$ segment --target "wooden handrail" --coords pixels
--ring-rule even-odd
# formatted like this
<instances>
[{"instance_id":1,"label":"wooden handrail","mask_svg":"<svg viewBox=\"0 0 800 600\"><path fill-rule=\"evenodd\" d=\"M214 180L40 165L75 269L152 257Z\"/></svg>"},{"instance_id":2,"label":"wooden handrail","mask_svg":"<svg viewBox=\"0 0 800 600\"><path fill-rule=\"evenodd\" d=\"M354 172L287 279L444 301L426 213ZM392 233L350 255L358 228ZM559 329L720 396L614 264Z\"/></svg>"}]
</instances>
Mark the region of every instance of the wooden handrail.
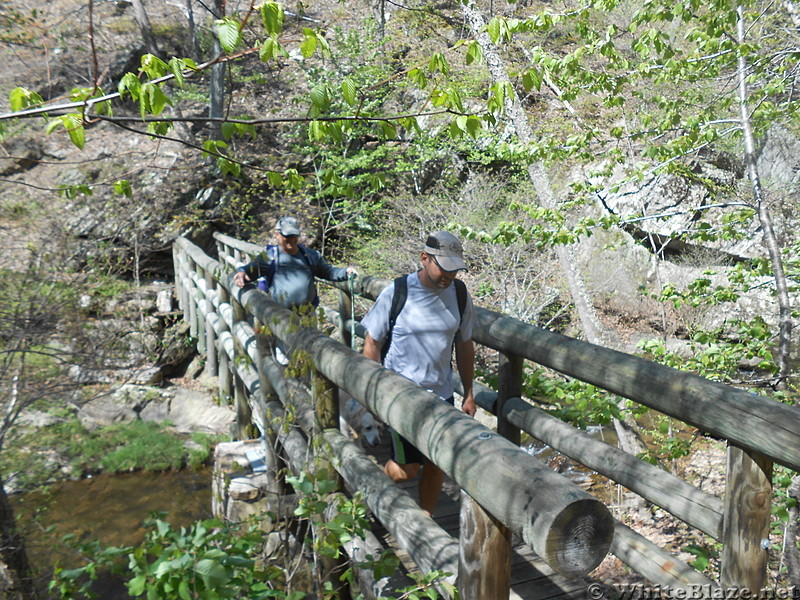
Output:
<instances>
[{"instance_id":1,"label":"wooden handrail","mask_svg":"<svg viewBox=\"0 0 800 600\"><path fill-rule=\"evenodd\" d=\"M496 350L515 365L508 375L519 379L522 358L642 404L728 441L730 469L725 503L617 449L587 437L515 396L521 392L502 392L500 422L511 439L520 428L559 451L622 484L723 542L722 584L758 588L763 581L764 551L759 550L769 514L771 460L800 472L800 410L702 377L526 324L503 314L477 307L478 323L472 338L479 344ZM565 572L578 573L589 563L548 551L548 543L558 544L563 531L550 540L546 532L558 531L559 510L568 513L560 499L553 510L519 519L492 503L492 494L509 482L489 477L488 485L474 482L497 465L481 462L488 447L491 459L503 464L507 442L494 435L490 444L474 444L474 422L446 408L407 381L392 381L393 374L344 348L337 350L330 339L305 330L297 332L273 308L263 305L267 296L252 289L232 291L257 319L269 318L279 337L309 352L320 372L412 440L498 518L523 536L538 554ZM708 584L710 580L617 522L613 551L625 561L644 561L641 572L662 585ZM229 289L230 264L246 260L263 251L263 247L215 233L221 263L212 263L204 254L179 241L199 270L220 275L222 288ZM323 283L373 301L390 281L364 275L353 282ZM363 337L363 327L327 308L326 317ZM476 400L484 409L493 409L498 394L476 385ZM592 508L589 513L599 531L606 535L604 519ZM193 302L183 310L191 312L190 322L204 318ZM742 513L738 504L761 506L756 513ZM541 477L535 467L524 477ZM409 406L425 408L412 413Z\"/></svg>"}]
</instances>

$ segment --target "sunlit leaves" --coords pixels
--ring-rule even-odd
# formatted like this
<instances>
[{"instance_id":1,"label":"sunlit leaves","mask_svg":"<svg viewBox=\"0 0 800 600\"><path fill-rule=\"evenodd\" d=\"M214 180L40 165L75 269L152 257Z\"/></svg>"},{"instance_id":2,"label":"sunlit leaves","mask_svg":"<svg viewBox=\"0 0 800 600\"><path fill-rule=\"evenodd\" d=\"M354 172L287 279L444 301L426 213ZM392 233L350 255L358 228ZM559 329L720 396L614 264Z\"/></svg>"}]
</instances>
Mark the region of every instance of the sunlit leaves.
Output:
<instances>
[{"instance_id":1,"label":"sunlit leaves","mask_svg":"<svg viewBox=\"0 0 800 600\"><path fill-rule=\"evenodd\" d=\"M266 2L260 6L260 12L263 24L268 34L273 37L276 37L282 33L285 19L285 15L282 6L275 2Z\"/></svg>"},{"instance_id":2,"label":"sunlit leaves","mask_svg":"<svg viewBox=\"0 0 800 600\"><path fill-rule=\"evenodd\" d=\"M465 133L474 139L476 139L483 127L483 120L477 116L473 116L459 115L451 122L450 131L452 138L459 138Z\"/></svg>"},{"instance_id":3,"label":"sunlit leaves","mask_svg":"<svg viewBox=\"0 0 800 600\"><path fill-rule=\"evenodd\" d=\"M9 95L10 109L15 112L43 104L44 100L39 94L35 92L22 87L14 88Z\"/></svg>"},{"instance_id":4,"label":"sunlit leaves","mask_svg":"<svg viewBox=\"0 0 800 600\"><path fill-rule=\"evenodd\" d=\"M331 49L325 37L318 31L308 28L304 28L303 33L304 39L300 46L301 55L305 58L309 58L319 51L323 57L331 57Z\"/></svg>"},{"instance_id":5,"label":"sunlit leaves","mask_svg":"<svg viewBox=\"0 0 800 600\"><path fill-rule=\"evenodd\" d=\"M132 197L132 187L130 181L122 179L114 182L114 190L116 194L129 198Z\"/></svg>"},{"instance_id":6,"label":"sunlit leaves","mask_svg":"<svg viewBox=\"0 0 800 600\"><path fill-rule=\"evenodd\" d=\"M259 50L259 56L262 62L266 62L281 57L289 57L288 53L276 39L272 38L267 38L262 44Z\"/></svg>"},{"instance_id":7,"label":"sunlit leaves","mask_svg":"<svg viewBox=\"0 0 800 600\"><path fill-rule=\"evenodd\" d=\"M450 66L447 60L444 55L440 52L435 52L430 58L428 67L430 72L433 73L439 72L446 76L450 71Z\"/></svg>"},{"instance_id":8,"label":"sunlit leaves","mask_svg":"<svg viewBox=\"0 0 800 600\"><path fill-rule=\"evenodd\" d=\"M343 126L341 122L333 121L313 121L309 124L308 131L308 137L311 142L328 141L342 142L344 138L343 131Z\"/></svg>"},{"instance_id":9,"label":"sunlit leaves","mask_svg":"<svg viewBox=\"0 0 800 600\"><path fill-rule=\"evenodd\" d=\"M228 141L232 140L234 136L243 136L248 135L253 139L255 139L257 134L256 129L252 124L226 121L221 124L221 131L224 139Z\"/></svg>"},{"instance_id":10,"label":"sunlit leaves","mask_svg":"<svg viewBox=\"0 0 800 600\"><path fill-rule=\"evenodd\" d=\"M233 175L235 177L241 173L241 164L230 159L224 152L229 147L226 142L219 140L208 140L203 143L204 157L213 157L221 173Z\"/></svg>"},{"instance_id":11,"label":"sunlit leaves","mask_svg":"<svg viewBox=\"0 0 800 600\"><path fill-rule=\"evenodd\" d=\"M523 73L522 80L523 86L526 91L530 91L533 89L539 90L541 86L542 81L542 77L540 73L537 69L532 68L527 70Z\"/></svg>"},{"instance_id":12,"label":"sunlit leaves","mask_svg":"<svg viewBox=\"0 0 800 600\"><path fill-rule=\"evenodd\" d=\"M83 124L83 119L80 114L70 113L71 114L61 115L53 118L47 123L46 132L49 134L59 128L63 128L68 134L73 144L80 149L83 149L85 142L85 132Z\"/></svg>"},{"instance_id":13,"label":"sunlit leaves","mask_svg":"<svg viewBox=\"0 0 800 600\"><path fill-rule=\"evenodd\" d=\"M162 77L170 71L170 69L164 61L157 57L151 54L145 54L141 59L141 71L151 79L156 79Z\"/></svg>"},{"instance_id":14,"label":"sunlit leaves","mask_svg":"<svg viewBox=\"0 0 800 600\"><path fill-rule=\"evenodd\" d=\"M141 115L143 119L148 115L160 115L167 105L172 105L172 102L159 85L150 82L146 82L142 84L139 97Z\"/></svg>"},{"instance_id":15,"label":"sunlit leaves","mask_svg":"<svg viewBox=\"0 0 800 600\"><path fill-rule=\"evenodd\" d=\"M414 68L408 71L408 76L409 80L420 89L424 89L427 85L428 80L424 70L419 68Z\"/></svg>"},{"instance_id":16,"label":"sunlit leaves","mask_svg":"<svg viewBox=\"0 0 800 600\"><path fill-rule=\"evenodd\" d=\"M84 184L76 184L78 185L61 186L58 191L59 195L69 200L75 199L80 196L89 196L93 195L93 190L92 186Z\"/></svg>"},{"instance_id":17,"label":"sunlit leaves","mask_svg":"<svg viewBox=\"0 0 800 600\"><path fill-rule=\"evenodd\" d=\"M179 87L183 87L185 82L184 71L189 70L195 71L197 67L196 64L193 60L186 58L180 58L174 57L169 60L168 67L169 71L174 75L174 80Z\"/></svg>"},{"instance_id":18,"label":"sunlit leaves","mask_svg":"<svg viewBox=\"0 0 800 600\"><path fill-rule=\"evenodd\" d=\"M357 91L356 86L353 80L349 77L345 77L342 82L341 86L343 97L346 103L352 106L356 106L356 95Z\"/></svg>"},{"instance_id":19,"label":"sunlit leaves","mask_svg":"<svg viewBox=\"0 0 800 600\"><path fill-rule=\"evenodd\" d=\"M72 101L83 102L88 102L94 98L98 98L104 95L102 90L98 88L73 88L70 93L69 96ZM107 100L96 102L91 104L97 114L102 115L111 115L112 113L111 103Z\"/></svg>"},{"instance_id":20,"label":"sunlit leaves","mask_svg":"<svg viewBox=\"0 0 800 600\"><path fill-rule=\"evenodd\" d=\"M220 44L227 54L232 54L241 42L241 32L239 20L227 16L222 19L216 20L215 25L216 33Z\"/></svg>"},{"instance_id":21,"label":"sunlit leaves","mask_svg":"<svg viewBox=\"0 0 800 600\"><path fill-rule=\"evenodd\" d=\"M468 66L474 63L479 64L483 61L483 53L479 43L474 40L469 43L467 50L465 59Z\"/></svg>"}]
</instances>

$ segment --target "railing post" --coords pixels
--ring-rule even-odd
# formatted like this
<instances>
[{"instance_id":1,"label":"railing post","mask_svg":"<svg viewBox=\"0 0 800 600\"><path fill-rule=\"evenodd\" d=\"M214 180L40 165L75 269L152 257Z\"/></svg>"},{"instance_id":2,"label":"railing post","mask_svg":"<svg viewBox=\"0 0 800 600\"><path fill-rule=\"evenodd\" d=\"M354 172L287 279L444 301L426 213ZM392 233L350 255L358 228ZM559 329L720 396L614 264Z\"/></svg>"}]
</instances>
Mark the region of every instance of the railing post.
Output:
<instances>
[{"instance_id":1,"label":"railing post","mask_svg":"<svg viewBox=\"0 0 800 600\"><path fill-rule=\"evenodd\" d=\"M239 341L237 336L233 334L234 352L234 363L231 367L234 384L234 400L236 416L236 439L243 440L249 438L249 427L251 423L252 412L247 400L244 384L236 369L236 362L237 358L247 356ZM236 297L232 297L233 331L236 331L236 323L246 320L246 312Z\"/></svg>"},{"instance_id":2,"label":"railing post","mask_svg":"<svg viewBox=\"0 0 800 600\"><path fill-rule=\"evenodd\" d=\"M219 326L219 335L217 339L219 361L217 374L218 376L218 388L221 401L229 403L233 395L232 376L231 364L227 352L223 346L224 333L231 335L227 323L220 313ZM221 285L218 288L218 304L217 309L221 312L221 307L225 304L230 304L230 295L225 287Z\"/></svg>"},{"instance_id":3,"label":"railing post","mask_svg":"<svg viewBox=\"0 0 800 600\"><path fill-rule=\"evenodd\" d=\"M510 531L462 490L461 497L459 547L459 569L457 585L462 598L481 600L507 600L510 586L512 544ZM522 361L520 356L498 353L499 388L497 402L498 433L519 446L521 431L506 420L503 409L506 398L521 397Z\"/></svg>"},{"instance_id":4,"label":"railing post","mask_svg":"<svg viewBox=\"0 0 800 600\"><path fill-rule=\"evenodd\" d=\"M353 301L352 297L349 292L341 290L339 292L339 298L338 309L340 321L340 337L343 344L349 347L352 347L352 333L350 327L347 326L346 321L351 318L352 313Z\"/></svg>"},{"instance_id":5,"label":"railing post","mask_svg":"<svg viewBox=\"0 0 800 600\"><path fill-rule=\"evenodd\" d=\"M498 420L498 433L502 436L515 444L520 446L521 436L520 429L509 423L505 415L505 401L511 398L521 398L522 392L523 358L517 355L498 352L498 392L496 412Z\"/></svg>"},{"instance_id":6,"label":"railing post","mask_svg":"<svg viewBox=\"0 0 800 600\"><path fill-rule=\"evenodd\" d=\"M257 317L254 323L256 335L256 354L257 358L256 365L260 386L262 402L265 406L271 401L279 401L278 395L275 390L271 381L267 375L263 365L265 358L271 356L270 346L268 337L263 332L263 325ZM272 482L277 493L286 494L286 484L283 469L279 468L281 461L277 438L270 423L266 423L263 444L268 463L272 468ZM267 420L278 418L267 412L266 416Z\"/></svg>"},{"instance_id":7,"label":"railing post","mask_svg":"<svg viewBox=\"0 0 800 600\"><path fill-rule=\"evenodd\" d=\"M197 313L198 313L196 292L197 288L191 275L195 271L197 267L196 263L191 257L187 255L186 260L188 271L186 274L186 279L188 283L187 288L188 319L190 328L190 337L197 339L198 334L197 319Z\"/></svg>"},{"instance_id":8,"label":"railing post","mask_svg":"<svg viewBox=\"0 0 800 600\"><path fill-rule=\"evenodd\" d=\"M321 446L324 442L322 436L318 434L324 429L334 428L338 430L339 418L339 390L334 384L315 370L312 373L312 398L314 402L317 430L317 438L314 442L315 462L314 466L317 477L335 481L335 490L340 491L344 490L343 480L331 463L328 457L329 449ZM330 583L333 587L335 598L350 598L347 583L340 581L340 575L349 567L343 555L341 558L321 557L320 563L322 580Z\"/></svg>"},{"instance_id":9,"label":"railing post","mask_svg":"<svg viewBox=\"0 0 800 600\"><path fill-rule=\"evenodd\" d=\"M758 452L746 450L729 442L727 452L727 477L722 541L723 545L720 580L723 589L731 587L746 588L755 594L764 587L769 546L763 548L762 543L769 540L769 527L772 490L772 461Z\"/></svg>"},{"instance_id":10,"label":"railing post","mask_svg":"<svg viewBox=\"0 0 800 600\"><path fill-rule=\"evenodd\" d=\"M184 304L182 280L182 267L181 250L179 244L173 243L172 247L174 280L175 288L175 293L178 303L179 309L183 311L186 308Z\"/></svg>"},{"instance_id":11,"label":"railing post","mask_svg":"<svg viewBox=\"0 0 800 600\"><path fill-rule=\"evenodd\" d=\"M217 282L213 273L206 270L205 273L207 306L210 312L206 316L206 359L204 373L207 378L215 376L218 370L217 343L216 327L219 320L213 300L218 298L217 289L222 287ZM210 316L213 312L214 317Z\"/></svg>"}]
</instances>

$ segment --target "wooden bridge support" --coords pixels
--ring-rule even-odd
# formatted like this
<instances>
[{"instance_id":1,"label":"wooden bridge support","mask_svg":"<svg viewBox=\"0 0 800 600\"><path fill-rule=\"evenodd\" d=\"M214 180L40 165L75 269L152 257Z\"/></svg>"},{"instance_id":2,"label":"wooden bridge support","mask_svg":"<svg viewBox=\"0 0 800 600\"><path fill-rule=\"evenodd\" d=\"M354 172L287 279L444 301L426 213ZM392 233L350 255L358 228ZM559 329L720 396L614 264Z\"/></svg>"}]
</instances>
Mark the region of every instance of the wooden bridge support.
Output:
<instances>
[{"instance_id":1,"label":"wooden bridge support","mask_svg":"<svg viewBox=\"0 0 800 600\"><path fill-rule=\"evenodd\" d=\"M509 595L511 568L511 533L508 528L496 519L462 490L461 499L459 545L459 565L457 587L462 598L481 600L507 600Z\"/></svg>"},{"instance_id":2,"label":"wooden bridge support","mask_svg":"<svg viewBox=\"0 0 800 600\"><path fill-rule=\"evenodd\" d=\"M722 537L723 547L720 582L723 588L732 587L746 588L751 591L761 590L765 586L769 541L770 510L772 495L772 462L760 453L746 450L730 443L728 448L727 471L728 475L725 496L725 518Z\"/></svg>"},{"instance_id":3,"label":"wooden bridge support","mask_svg":"<svg viewBox=\"0 0 800 600\"><path fill-rule=\"evenodd\" d=\"M621 353L567 337L479 308L475 342L500 352L501 390L483 407L497 410L499 432L513 441L521 428L584 464L614 479L708 534L723 541L722 584L756 590L763 582L767 552L760 546L768 532L771 461L800 470L800 412L795 408ZM376 364L363 363L351 353L341 355L315 334L281 327L282 314L256 300L255 290L236 290L232 294L246 304L248 314L274 318L280 339L309 351L321 372L416 443L478 502L466 506L464 520L486 535L461 535L481 542L461 549L462 563L476 565L472 559L501 554L504 533L491 519L506 523L557 570L572 559L547 549L572 544L583 545L587 536L574 537L565 525L582 521L584 505L572 498L559 497L560 510L548 499L533 493L519 506L514 499L499 507L491 495L509 487L503 479L507 474L543 489L552 485L539 471L520 472L506 440L494 434L478 441L478 432L450 413L438 412L441 407L392 381ZM529 360L615 393L731 441L727 490L725 503L665 473L653 473L637 459L572 430L521 400L521 361ZM220 265L180 237L176 242L176 292L194 336L204 336L207 352L213 344L210 329L216 331L222 394L222 371L243 372L233 357L234 336L238 357L250 352L246 338L223 330L244 315L223 317L224 312L237 312L229 306L230 279ZM687 583L716 587L712 581L623 525L614 522L613 552L655 583L677 587ZM355 293L373 300L388 282L364 276L356 281ZM353 326L360 336L363 328L350 320L350 297L343 296L337 316L344 340ZM487 570L484 575L463 578L464 590L475 590L496 575ZM220 257L231 266L242 259L242 252L220 243ZM265 385L253 387L252 376L242 380L241 394L266 392ZM418 531L407 535L400 531L395 537L414 545ZM264 356L259 371L281 369ZM260 251L259 246L232 241L250 254ZM251 416L263 428L265 421L260 408ZM606 528L594 513L590 527ZM218 322L206 314L217 306ZM215 290L210 287L209 274L219 281ZM202 335L197 329L201 318L207 319ZM264 400L262 406L278 408L278 403ZM276 388L291 386L270 378ZM490 395L481 391L477 395L482 403ZM535 515L521 510L532 503ZM567 563L566 573L580 571ZM346 282L335 286L348 292ZM497 540L490 549L484 540Z\"/></svg>"}]
</instances>

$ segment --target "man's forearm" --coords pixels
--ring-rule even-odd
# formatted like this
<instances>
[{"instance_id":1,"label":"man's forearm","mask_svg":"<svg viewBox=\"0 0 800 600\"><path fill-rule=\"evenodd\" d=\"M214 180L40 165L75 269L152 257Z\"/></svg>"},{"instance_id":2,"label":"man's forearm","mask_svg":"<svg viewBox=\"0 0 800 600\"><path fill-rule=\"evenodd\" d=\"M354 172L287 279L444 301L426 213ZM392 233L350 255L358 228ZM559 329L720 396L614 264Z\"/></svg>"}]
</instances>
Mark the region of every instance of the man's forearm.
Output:
<instances>
[{"instance_id":1,"label":"man's forearm","mask_svg":"<svg viewBox=\"0 0 800 600\"><path fill-rule=\"evenodd\" d=\"M380 351L381 349L380 344L367 332L365 339L364 345L362 353L364 356L373 360L380 363L381 361Z\"/></svg>"},{"instance_id":2,"label":"man's forearm","mask_svg":"<svg viewBox=\"0 0 800 600\"><path fill-rule=\"evenodd\" d=\"M456 344L456 363L458 372L462 382L464 397L472 396L472 391L474 376L474 362L475 356L474 343L470 340L466 342L461 342Z\"/></svg>"}]
</instances>

